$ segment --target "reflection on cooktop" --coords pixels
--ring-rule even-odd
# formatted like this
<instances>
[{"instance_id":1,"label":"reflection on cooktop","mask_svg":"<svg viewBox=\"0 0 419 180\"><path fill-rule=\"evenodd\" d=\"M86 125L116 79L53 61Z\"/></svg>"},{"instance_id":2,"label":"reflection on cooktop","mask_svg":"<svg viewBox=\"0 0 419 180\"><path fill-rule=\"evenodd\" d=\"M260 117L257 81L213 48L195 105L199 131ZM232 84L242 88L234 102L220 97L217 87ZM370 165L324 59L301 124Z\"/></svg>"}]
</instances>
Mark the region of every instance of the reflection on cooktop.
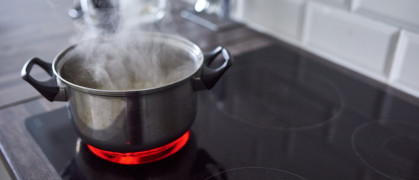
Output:
<instances>
[{"instance_id":1,"label":"reflection on cooktop","mask_svg":"<svg viewBox=\"0 0 419 180\"><path fill-rule=\"evenodd\" d=\"M257 61L247 60L241 60L230 72L226 73L220 84L216 86L213 94L218 108L236 120L253 126L272 129L295 130L299 130L317 127L335 119L339 114L342 109L343 104L343 100L337 87L331 81L326 78L313 73L295 71L295 69L283 67L267 66Z\"/></svg>"},{"instance_id":2,"label":"reflection on cooktop","mask_svg":"<svg viewBox=\"0 0 419 180\"><path fill-rule=\"evenodd\" d=\"M419 107L394 96L391 91L379 89L354 76L350 76L322 63L305 54L293 50L283 45L278 44L237 56L234 65L220 80L212 90L198 92L198 106L196 118L191 130L191 139L180 151L165 159L148 164L132 166L114 164L101 159L92 154L78 138L67 115L67 109L63 108L31 117L26 120L26 126L51 163L64 179L193 179L225 180L246 179L334 179L345 180L418 179L419 135Z\"/></svg>"},{"instance_id":3,"label":"reflection on cooktop","mask_svg":"<svg viewBox=\"0 0 419 180\"><path fill-rule=\"evenodd\" d=\"M243 167L241 168L231 169L217 173L205 179L206 180L219 180L221 176L224 179L239 179L243 180L247 179L252 180L260 179L267 180L306 180L306 178L304 178L293 173L279 169L270 168L258 167Z\"/></svg>"},{"instance_id":4,"label":"reflection on cooktop","mask_svg":"<svg viewBox=\"0 0 419 180\"><path fill-rule=\"evenodd\" d=\"M413 124L409 124L394 122L369 122L357 128L352 137L352 141L353 147L360 159L377 172L393 179L407 179L411 180L415 179L419 179L419 126Z\"/></svg>"}]
</instances>

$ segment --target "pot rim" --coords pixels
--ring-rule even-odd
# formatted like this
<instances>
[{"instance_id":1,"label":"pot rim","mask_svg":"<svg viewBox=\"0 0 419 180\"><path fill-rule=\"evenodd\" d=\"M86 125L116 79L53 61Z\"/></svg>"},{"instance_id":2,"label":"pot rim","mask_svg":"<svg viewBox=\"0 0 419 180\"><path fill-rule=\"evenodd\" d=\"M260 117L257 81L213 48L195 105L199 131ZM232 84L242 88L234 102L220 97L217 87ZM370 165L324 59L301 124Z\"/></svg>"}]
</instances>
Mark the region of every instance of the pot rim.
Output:
<instances>
[{"instance_id":1,"label":"pot rim","mask_svg":"<svg viewBox=\"0 0 419 180\"><path fill-rule=\"evenodd\" d=\"M59 65L61 60L65 57L65 55L77 47L77 44L73 44L59 53L54 59L52 65L53 72L56 77L58 77L57 81L61 82L73 89L74 89L90 94L100 95L107 96L130 96L142 94L148 94L155 93L167 90L177 86L187 81L194 76L197 76L202 68L204 57L202 50L198 46L192 42L184 38L177 35L166 34L162 33L148 32L137 33L148 37L152 36L154 37L173 40L181 45L185 46L186 51L191 52L189 53L193 55L198 59L194 62L197 63L195 70L190 73L184 77L176 81L163 85L151 88L138 89L122 90L107 90L91 88L79 85L71 82L63 78L59 73L58 65Z\"/></svg>"}]
</instances>

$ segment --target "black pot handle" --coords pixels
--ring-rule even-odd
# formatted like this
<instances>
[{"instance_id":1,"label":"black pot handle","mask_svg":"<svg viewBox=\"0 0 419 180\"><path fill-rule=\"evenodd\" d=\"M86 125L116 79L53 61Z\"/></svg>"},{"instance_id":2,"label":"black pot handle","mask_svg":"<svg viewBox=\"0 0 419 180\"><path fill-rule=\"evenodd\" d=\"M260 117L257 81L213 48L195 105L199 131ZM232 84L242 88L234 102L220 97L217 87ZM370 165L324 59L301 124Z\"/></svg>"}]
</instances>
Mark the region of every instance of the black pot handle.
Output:
<instances>
[{"instance_id":1,"label":"black pot handle","mask_svg":"<svg viewBox=\"0 0 419 180\"><path fill-rule=\"evenodd\" d=\"M55 76L54 75L52 68L52 64L35 57L31 59L26 62L22 69L21 74L22 79L26 81L30 84L47 99L51 101L53 101L59 92L60 90ZM42 81L42 82L35 79L30 75L33 65L37 65L39 66L47 72L51 77L50 79L46 81Z\"/></svg>"},{"instance_id":2,"label":"black pot handle","mask_svg":"<svg viewBox=\"0 0 419 180\"><path fill-rule=\"evenodd\" d=\"M218 46L212 51L204 56L204 61L202 69L201 76L200 77L195 79L195 90L197 90L210 89L214 87L217 82L226 71L231 67L233 63L233 59L229 51L223 47L222 46ZM224 60L222 64L217 67L210 67L210 66L216 58L216 57L221 54Z\"/></svg>"}]
</instances>

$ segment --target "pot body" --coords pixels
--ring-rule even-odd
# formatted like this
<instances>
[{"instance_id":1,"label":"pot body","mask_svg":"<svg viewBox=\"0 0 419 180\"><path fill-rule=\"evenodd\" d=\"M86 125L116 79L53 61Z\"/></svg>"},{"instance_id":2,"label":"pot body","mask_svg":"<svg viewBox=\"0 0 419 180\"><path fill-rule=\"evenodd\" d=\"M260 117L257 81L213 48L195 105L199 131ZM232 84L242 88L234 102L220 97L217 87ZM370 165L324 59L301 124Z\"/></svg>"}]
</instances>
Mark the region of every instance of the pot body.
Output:
<instances>
[{"instance_id":1,"label":"pot body","mask_svg":"<svg viewBox=\"0 0 419 180\"><path fill-rule=\"evenodd\" d=\"M116 152L134 152L153 149L167 144L177 139L189 130L195 118L197 103L197 91L212 88L225 71L232 65L232 59L229 52L224 47L217 47L211 52L204 55L200 49L193 43L180 37L165 34L151 33L146 36L151 41L172 47L178 50L179 54L187 54L187 56L176 56L182 58L184 57L195 62L196 68L183 78L158 87L145 89L115 90L97 89L77 83L78 78L72 80L70 76L80 74L79 69L84 66L77 65L77 60L68 57L77 57L76 45L72 46L57 55L52 64L44 62L38 58L31 58L22 69L21 76L46 98L51 101L69 101L68 105L72 121L79 136L87 143L99 149ZM51 75L51 79L43 82L35 80L30 74L33 65L38 65ZM218 55L222 55L224 61L215 67L210 66Z\"/></svg>"},{"instance_id":2,"label":"pot body","mask_svg":"<svg viewBox=\"0 0 419 180\"><path fill-rule=\"evenodd\" d=\"M69 107L74 125L80 137L87 143L100 149L119 152L132 152L145 150L155 148L170 143L185 133L190 127L195 119L197 99L196 93L193 88L192 83L186 82L156 93L121 96L107 96L91 94L67 87L69 102Z\"/></svg>"}]
</instances>

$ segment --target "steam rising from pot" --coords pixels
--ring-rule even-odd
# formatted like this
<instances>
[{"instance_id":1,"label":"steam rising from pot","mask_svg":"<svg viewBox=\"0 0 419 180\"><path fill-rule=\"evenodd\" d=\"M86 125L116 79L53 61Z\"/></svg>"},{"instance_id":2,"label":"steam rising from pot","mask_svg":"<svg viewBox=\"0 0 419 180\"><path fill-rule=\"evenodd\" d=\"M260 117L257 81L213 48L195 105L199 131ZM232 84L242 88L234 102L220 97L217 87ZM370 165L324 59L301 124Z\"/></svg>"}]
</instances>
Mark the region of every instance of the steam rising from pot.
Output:
<instances>
[{"instance_id":1,"label":"steam rising from pot","mask_svg":"<svg viewBox=\"0 0 419 180\"><path fill-rule=\"evenodd\" d=\"M72 59L64 65L61 74L63 78L73 83L91 88L109 90L125 90L148 89L163 86L182 79L189 76L198 68L193 56L175 44L165 42L165 39L152 33L139 33L146 31L170 32L173 33L176 27L171 19L171 16L166 13L163 19L159 19L162 14L161 9L151 9L153 4L145 4L149 3L164 3L167 1L113 1L113 8L107 8L102 12L97 12L93 15L105 17L92 17L85 13L85 23L77 25L79 33L71 40L78 45L67 58ZM145 10L156 11L153 17L150 17L150 13L144 12ZM93 22L94 18L103 20L103 22ZM159 20L155 22L149 22L150 18L155 18L150 20ZM124 2L124 4L120 3L116 5L115 2ZM136 3L131 6L128 2Z\"/></svg>"}]
</instances>

